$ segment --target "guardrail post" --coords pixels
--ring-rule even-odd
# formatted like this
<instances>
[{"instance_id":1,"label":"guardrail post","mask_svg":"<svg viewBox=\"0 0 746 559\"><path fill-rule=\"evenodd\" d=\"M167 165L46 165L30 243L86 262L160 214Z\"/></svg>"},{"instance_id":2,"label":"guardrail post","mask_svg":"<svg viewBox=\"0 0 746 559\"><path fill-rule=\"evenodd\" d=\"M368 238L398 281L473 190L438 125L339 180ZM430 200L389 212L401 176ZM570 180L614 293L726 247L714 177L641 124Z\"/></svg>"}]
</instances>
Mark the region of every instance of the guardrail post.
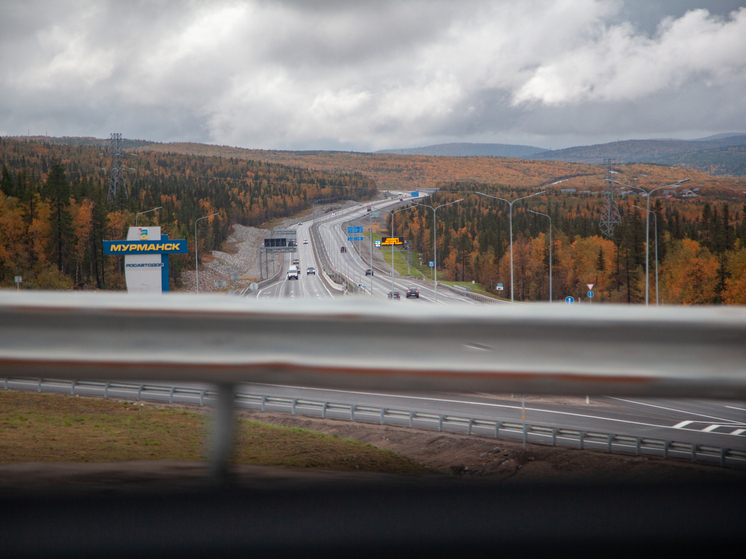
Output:
<instances>
[{"instance_id":1,"label":"guardrail post","mask_svg":"<svg viewBox=\"0 0 746 559\"><path fill-rule=\"evenodd\" d=\"M720 463L721 467L725 467L726 463L726 457L728 450L727 448L721 448L720 455Z\"/></svg>"},{"instance_id":2,"label":"guardrail post","mask_svg":"<svg viewBox=\"0 0 746 559\"><path fill-rule=\"evenodd\" d=\"M106 399L108 396L109 381L105 383L104 392L104 398Z\"/></svg>"},{"instance_id":3,"label":"guardrail post","mask_svg":"<svg viewBox=\"0 0 746 559\"><path fill-rule=\"evenodd\" d=\"M139 401L141 399L141 395L143 388L143 384L139 385L138 390L137 400Z\"/></svg>"},{"instance_id":4,"label":"guardrail post","mask_svg":"<svg viewBox=\"0 0 746 559\"><path fill-rule=\"evenodd\" d=\"M233 435L234 423L233 412L235 405L234 386L230 384L219 384L217 388L216 404L212 422L212 435L210 443L210 469L213 480L217 482L223 481L227 474L228 461L230 456L233 444Z\"/></svg>"},{"instance_id":5,"label":"guardrail post","mask_svg":"<svg viewBox=\"0 0 746 559\"><path fill-rule=\"evenodd\" d=\"M200 393L200 407L203 407L204 403L204 390L201 390Z\"/></svg>"},{"instance_id":6,"label":"guardrail post","mask_svg":"<svg viewBox=\"0 0 746 559\"><path fill-rule=\"evenodd\" d=\"M8 388L8 384L9 380L6 376L4 384L5 385L4 387L7 392Z\"/></svg>"},{"instance_id":7,"label":"guardrail post","mask_svg":"<svg viewBox=\"0 0 746 559\"><path fill-rule=\"evenodd\" d=\"M496 422L495 425L495 438L497 439L499 436L499 431L502 424L502 422Z\"/></svg>"},{"instance_id":8,"label":"guardrail post","mask_svg":"<svg viewBox=\"0 0 746 559\"><path fill-rule=\"evenodd\" d=\"M414 411L411 411L409 415L409 427L413 427L413 421L415 413Z\"/></svg>"},{"instance_id":9,"label":"guardrail post","mask_svg":"<svg viewBox=\"0 0 746 559\"><path fill-rule=\"evenodd\" d=\"M328 402L324 402L323 404L322 411L322 419L326 418L325 417L328 404Z\"/></svg>"},{"instance_id":10,"label":"guardrail post","mask_svg":"<svg viewBox=\"0 0 746 559\"><path fill-rule=\"evenodd\" d=\"M637 437L636 440L636 455L639 456L641 455L641 445L642 441L641 437Z\"/></svg>"},{"instance_id":11,"label":"guardrail post","mask_svg":"<svg viewBox=\"0 0 746 559\"><path fill-rule=\"evenodd\" d=\"M169 404L171 404L173 403L173 399L175 387L171 387L169 397Z\"/></svg>"},{"instance_id":12,"label":"guardrail post","mask_svg":"<svg viewBox=\"0 0 746 559\"><path fill-rule=\"evenodd\" d=\"M470 419L469 421L468 430L468 435L471 435L472 433L472 428L474 421L474 419Z\"/></svg>"},{"instance_id":13,"label":"guardrail post","mask_svg":"<svg viewBox=\"0 0 746 559\"><path fill-rule=\"evenodd\" d=\"M380 424L383 425L384 423L384 418L386 409L385 408L381 408L380 413Z\"/></svg>"},{"instance_id":14,"label":"guardrail post","mask_svg":"<svg viewBox=\"0 0 746 559\"><path fill-rule=\"evenodd\" d=\"M74 380L72 380L71 385L71 395L75 396L75 389L76 381Z\"/></svg>"},{"instance_id":15,"label":"guardrail post","mask_svg":"<svg viewBox=\"0 0 746 559\"><path fill-rule=\"evenodd\" d=\"M580 450L584 450L584 444L585 432L581 431L579 434L580 448Z\"/></svg>"},{"instance_id":16,"label":"guardrail post","mask_svg":"<svg viewBox=\"0 0 746 559\"><path fill-rule=\"evenodd\" d=\"M41 392L42 382L42 378L39 378L38 384L38 388L37 389L40 394Z\"/></svg>"},{"instance_id":17,"label":"guardrail post","mask_svg":"<svg viewBox=\"0 0 746 559\"><path fill-rule=\"evenodd\" d=\"M292 403L292 407L291 411L293 416L296 415L296 409L297 399L293 399Z\"/></svg>"},{"instance_id":18,"label":"guardrail post","mask_svg":"<svg viewBox=\"0 0 746 559\"><path fill-rule=\"evenodd\" d=\"M664 440L664 450L663 455L664 459L668 459L669 449L670 445L670 441L666 440L665 442Z\"/></svg>"},{"instance_id":19,"label":"guardrail post","mask_svg":"<svg viewBox=\"0 0 746 559\"><path fill-rule=\"evenodd\" d=\"M262 396L261 405L261 411L264 412L266 408L266 396Z\"/></svg>"},{"instance_id":20,"label":"guardrail post","mask_svg":"<svg viewBox=\"0 0 746 559\"><path fill-rule=\"evenodd\" d=\"M442 431L442 425L444 420L444 416L442 414L439 418L439 431L443 432Z\"/></svg>"},{"instance_id":21,"label":"guardrail post","mask_svg":"<svg viewBox=\"0 0 746 559\"><path fill-rule=\"evenodd\" d=\"M356 407L356 405L355 404L351 404L350 409L350 419L351 421L355 421L355 417L354 415Z\"/></svg>"},{"instance_id":22,"label":"guardrail post","mask_svg":"<svg viewBox=\"0 0 746 559\"><path fill-rule=\"evenodd\" d=\"M552 432L552 446L556 446L557 433L557 429L553 427Z\"/></svg>"},{"instance_id":23,"label":"guardrail post","mask_svg":"<svg viewBox=\"0 0 746 559\"><path fill-rule=\"evenodd\" d=\"M691 459L694 464L696 462L696 458L698 446L698 444L694 443L692 443L691 448Z\"/></svg>"},{"instance_id":24,"label":"guardrail post","mask_svg":"<svg viewBox=\"0 0 746 559\"><path fill-rule=\"evenodd\" d=\"M607 449L608 453L611 453L612 451L612 444L614 437L614 435L608 435L607 440Z\"/></svg>"}]
</instances>

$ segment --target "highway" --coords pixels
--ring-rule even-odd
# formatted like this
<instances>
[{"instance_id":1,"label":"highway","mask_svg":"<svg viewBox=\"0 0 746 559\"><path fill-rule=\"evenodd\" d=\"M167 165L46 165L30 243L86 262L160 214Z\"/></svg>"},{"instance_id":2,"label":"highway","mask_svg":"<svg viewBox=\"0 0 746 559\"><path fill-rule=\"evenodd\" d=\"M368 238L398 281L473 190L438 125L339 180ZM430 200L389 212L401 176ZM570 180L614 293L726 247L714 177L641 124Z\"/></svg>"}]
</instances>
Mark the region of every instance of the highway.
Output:
<instances>
[{"instance_id":1,"label":"highway","mask_svg":"<svg viewBox=\"0 0 746 559\"><path fill-rule=\"evenodd\" d=\"M670 438L685 442L746 449L746 404L737 402L693 400L628 399L622 398L594 397L588 406L583 398L529 398L525 408L527 422L550 427L594 431L664 439ZM521 400L518 395L463 394L402 394L338 391L263 384L241 386L239 391L278 397L301 398L342 403L412 410L420 412L515 422L522 420ZM373 277L364 274L370 266L369 241L351 242L347 240L346 227L349 222L364 223L369 215L368 206L381 215L403 204L398 200L385 200L341 210L318 224L319 235L324 245L316 250L325 250L333 266L362 289L359 295L385 298L392 289L392 276L376 270ZM320 267L314 256L310 220L297 225L298 239L298 253L285 255L284 270L278 282L262 289L257 296L263 298L325 298L347 296L325 284L319 275L306 275L306 267L313 266L319 274ZM411 304L426 304L435 302L435 291L431 282L413 280L394 275L393 290L400 292L403 299L389 303L400 305L404 313ZM481 304L442 287L438 289L437 304L442 305L456 303ZM301 280L287 280L285 272L293 258L300 258ZM406 289L415 286L420 293L420 299L405 299ZM419 200L407 197L404 202L415 202ZM344 253L339 250L342 245L348 250Z\"/></svg>"},{"instance_id":2,"label":"highway","mask_svg":"<svg viewBox=\"0 0 746 559\"><path fill-rule=\"evenodd\" d=\"M359 287L359 294L388 299L388 292L398 291L402 298L398 303L405 303L407 288L416 287L419 291L419 300L435 302L435 289L431 282L402 277L396 274L392 277L388 270L382 271L374 268L373 275L366 275L366 270L370 268L370 241L348 241L346 229L348 223L362 221L367 232L370 223L368 206L382 218L391 210L400 207L405 203L416 203L426 197L412 198L408 194L401 200L396 198L359 205L355 207L343 209L326 218L317 221L319 235L323 243L323 247L316 247L317 251L325 251L334 268L349 279L351 283ZM305 284L300 287L289 287L295 280L288 282L284 274L279 281L280 285L273 285L265 288L259 293L259 297L333 297L341 294L332 288L324 290L318 287L319 282L314 277L305 278L306 266L314 266L318 272L320 265L315 260L312 246L313 240L310 231L313 222L305 221L295 226L299 243L299 255L303 277L300 282ZM477 304L471 299L442 286L438 289L437 304L447 304L454 303ZM284 260L284 271L289 265L294 255L290 254ZM415 297L407 301L413 305L419 302ZM389 250L385 250L384 257L389 257ZM303 244L304 239L310 240L308 245ZM346 247L346 252L341 252L341 247Z\"/></svg>"}]
</instances>

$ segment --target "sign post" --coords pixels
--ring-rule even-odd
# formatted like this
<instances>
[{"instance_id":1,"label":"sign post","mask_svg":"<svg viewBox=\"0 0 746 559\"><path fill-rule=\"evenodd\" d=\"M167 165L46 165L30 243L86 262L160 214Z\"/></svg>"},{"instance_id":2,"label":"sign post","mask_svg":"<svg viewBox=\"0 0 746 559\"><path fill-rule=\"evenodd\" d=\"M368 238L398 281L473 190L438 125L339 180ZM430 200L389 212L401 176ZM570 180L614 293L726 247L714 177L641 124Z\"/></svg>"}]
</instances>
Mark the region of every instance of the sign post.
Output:
<instances>
[{"instance_id":1,"label":"sign post","mask_svg":"<svg viewBox=\"0 0 746 559\"><path fill-rule=\"evenodd\" d=\"M20 285L22 282L22 276L15 276L15 282L17 285L18 290L20 290Z\"/></svg>"},{"instance_id":2,"label":"sign post","mask_svg":"<svg viewBox=\"0 0 746 559\"><path fill-rule=\"evenodd\" d=\"M168 255L173 254L188 254L187 240L169 240L168 235L162 235L159 227L130 227L126 241L103 241L104 254L111 255L125 256L125 276L128 292L136 292L145 293L150 292L161 293L169 291L169 270Z\"/></svg>"}]
</instances>

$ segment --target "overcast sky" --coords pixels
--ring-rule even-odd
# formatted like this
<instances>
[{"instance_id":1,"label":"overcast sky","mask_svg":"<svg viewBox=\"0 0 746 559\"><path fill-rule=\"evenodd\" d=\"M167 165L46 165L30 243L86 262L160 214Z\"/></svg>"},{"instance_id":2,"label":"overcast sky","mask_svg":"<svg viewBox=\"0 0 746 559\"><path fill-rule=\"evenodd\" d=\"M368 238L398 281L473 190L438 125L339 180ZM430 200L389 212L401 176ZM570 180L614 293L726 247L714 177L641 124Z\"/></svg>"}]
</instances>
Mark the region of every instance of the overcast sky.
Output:
<instances>
[{"instance_id":1,"label":"overcast sky","mask_svg":"<svg viewBox=\"0 0 746 559\"><path fill-rule=\"evenodd\" d=\"M553 149L625 139L660 137L691 139L724 132L746 132L746 1L714 0L444 0L440 1L396 0L287 0L203 1L3 0L0 6L0 135L107 136L113 131L133 139L200 142L265 149L337 149L366 151L453 142L489 142L534 145Z\"/></svg>"}]
</instances>

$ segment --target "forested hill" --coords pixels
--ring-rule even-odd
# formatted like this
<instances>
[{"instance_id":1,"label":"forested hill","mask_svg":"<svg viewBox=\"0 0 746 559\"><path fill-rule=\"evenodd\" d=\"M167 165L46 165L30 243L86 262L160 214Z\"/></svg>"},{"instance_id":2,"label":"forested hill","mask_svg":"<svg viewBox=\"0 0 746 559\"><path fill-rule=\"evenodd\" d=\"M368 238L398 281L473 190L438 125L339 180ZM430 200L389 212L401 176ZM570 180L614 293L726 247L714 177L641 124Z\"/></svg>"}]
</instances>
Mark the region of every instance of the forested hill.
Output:
<instances>
[{"instance_id":1,"label":"forested hill","mask_svg":"<svg viewBox=\"0 0 746 559\"><path fill-rule=\"evenodd\" d=\"M698 170L718 176L746 176L746 134L736 135L691 141L673 140L633 140L555 150L525 157L530 159L599 164L608 159L613 159L618 163L651 163L684 167Z\"/></svg>"},{"instance_id":2,"label":"forested hill","mask_svg":"<svg viewBox=\"0 0 746 559\"><path fill-rule=\"evenodd\" d=\"M195 219L215 213L219 215L201 224L200 253L218 248L226 236L231 224L258 225L275 218L287 217L306 209L314 200L351 199L365 200L377 194L374 182L359 174L333 173L249 160L167 153L125 151L126 189L111 203L107 197L111 170L111 155L98 145L87 147L73 143L1 138L0 146L0 286L12 286L14 276L22 276L25 288L123 288L121 265L116 258L102 256L102 240L125 238L127 227L134 225L137 213L161 206L161 210L139 216L140 225L159 225L170 238L189 239L189 252L193 255ZM192 257L173 257L171 269L172 279L177 282L182 269L195 265Z\"/></svg>"}]
</instances>

